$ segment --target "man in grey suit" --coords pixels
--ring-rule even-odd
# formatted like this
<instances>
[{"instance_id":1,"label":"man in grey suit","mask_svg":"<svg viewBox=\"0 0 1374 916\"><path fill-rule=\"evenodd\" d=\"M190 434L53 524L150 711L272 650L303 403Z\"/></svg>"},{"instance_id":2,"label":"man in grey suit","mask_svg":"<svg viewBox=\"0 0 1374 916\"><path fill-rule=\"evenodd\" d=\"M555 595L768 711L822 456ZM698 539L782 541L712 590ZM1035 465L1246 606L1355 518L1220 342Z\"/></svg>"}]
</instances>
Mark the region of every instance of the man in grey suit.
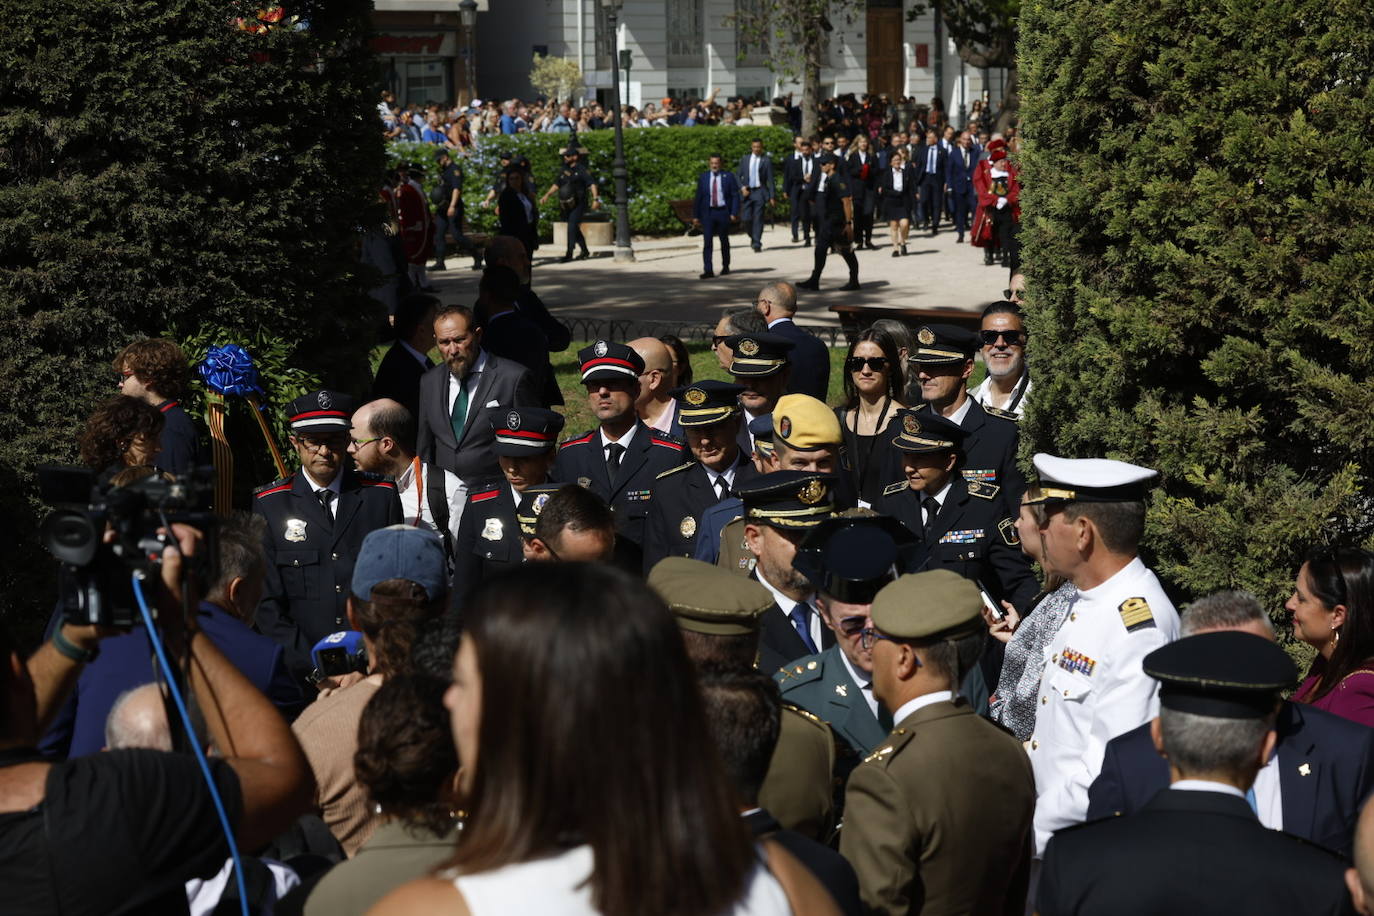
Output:
<instances>
[{"instance_id":1,"label":"man in grey suit","mask_svg":"<svg viewBox=\"0 0 1374 916\"><path fill-rule=\"evenodd\" d=\"M774 194L774 176L773 165L770 155L764 151L762 139L754 139L751 143L751 152L741 158L736 175L739 183L742 200L740 219L749 235L752 248L756 253L762 249L761 238L765 211Z\"/></svg>"},{"instance_id":2,"label":"man in grey suit","mask_svg":"<svg viewBox=\"0 0 1374 916\"><path fill-rule=\"evenodd\" d=\"M445 363L428 370L421 380L418 451L421 460L444 467L465 481L475 477L499 475L500 471L493 449L494 433L485 416L488 411L540 405L529 371L519 363L490 354L481 348L482 329L475 325L472 309L454 304L437 311L434 324L436 341Z\"/></svg>"}]
</instances>

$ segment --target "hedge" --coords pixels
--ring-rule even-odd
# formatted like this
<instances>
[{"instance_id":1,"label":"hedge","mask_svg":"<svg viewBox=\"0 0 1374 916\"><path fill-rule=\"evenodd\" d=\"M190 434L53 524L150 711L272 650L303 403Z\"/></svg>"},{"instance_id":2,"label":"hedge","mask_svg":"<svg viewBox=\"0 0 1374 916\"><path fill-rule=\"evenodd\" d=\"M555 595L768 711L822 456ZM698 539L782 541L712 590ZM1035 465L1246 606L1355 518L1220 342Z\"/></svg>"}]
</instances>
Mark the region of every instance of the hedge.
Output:
<instances>
[{"instance_id":1,"label":"hedge","mask_svg":"<svg viewBox=\"0 0 1374 916\"><path fill-rule=\"evenodd\" d=\"M693 197L697 176L707 168L711 153L724 155L725 168L734 169L754 138L761 138L776 163L776 188L781 196L782 159L793 150L792 132L786 126L637 128L624 131L628 205L632 232L642 234L679 234L683 229L669 209L669 201ZM499 153L505 149L528 158L541 196L563 165L560 152L569 142L569 134L534 133L483 138L463 164L465 175L464 199L467 225L476 231L491 232L496 226L495 213L477 206L487 194L499 170ZM600 183L606 212L613 212L614 131L605 128L576 135L580 146L588 151L584 162ZM437 176L433 145L393 141L388 148L392 163L412 162L425 168L427 192ZM547 234L550 217L557 211L554 199L541 209L541 223Z\"/></svg>"},{"instance_id":2,"label":"hedge","mask_svg":"<svg viewBox=\"0 0 1374 916\"><path fill-rule=\"evenodd\" d=\"M268 367L269 401L275 410L306 380L359 391L365 384L373 327L385 317L365 292L377 279L355 263L360 228L382 221L377 190L386 163L372 96L378 72L367 45L369 0L298 1L277 13L233 0L143 2L0 0L0 20L15 24L0 40L0 264L0 387L7 401L0 413L0 517L4 517L0 601L44 617L52 605L54 564L37 548L36 525L46 510L37 504L32 471L37 462L75 460L74 435L94 405L114 392L117 379L108 362L121 346L139 336L167 336L192 344L257 341ZM245 484L276 476L249 428L237 456ZM276 391L277 365L292 366L290 385Z\"/></svg>"},{"instance_id":3,"label":"hedge","mask_svg":"<svg viewBox=\"0 0 1374 916\"><path fill-rule=\"evenodd\" d=\"M1305 548L1325 542L1368 543L1374 531L1370 476L1374 464L1374 210L1374 35L1365 10L1350 0L1243 0L1235 5L1176 0L1142 6L1128 0L1026 0L1022 7L1020 57L1024 94L1024 253L1036 387L1025 429L1028 449L1131 460L1160 469L1163 482L1149 514L1147 542L1160 572L1185 597L1238 586L1256 592L1278 618Z\"/></svg>"}]
</instances>

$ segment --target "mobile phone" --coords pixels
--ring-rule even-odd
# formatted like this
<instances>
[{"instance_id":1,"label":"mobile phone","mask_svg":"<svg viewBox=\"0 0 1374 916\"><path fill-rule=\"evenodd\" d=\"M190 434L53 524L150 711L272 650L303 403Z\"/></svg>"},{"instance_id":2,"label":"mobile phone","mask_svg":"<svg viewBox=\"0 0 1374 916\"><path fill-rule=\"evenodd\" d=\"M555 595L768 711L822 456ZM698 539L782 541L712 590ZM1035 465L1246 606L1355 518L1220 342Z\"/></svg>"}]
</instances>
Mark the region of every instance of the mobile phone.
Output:
<instances>
[{"instance_id":1,"label":"mobile phone","mask_svg":"<svg viewBox=\"0 0 1374 916\"><path fill-rule=\"evenodd\" d=\"M984 604L988 609L992 617L996 622L1000 622L1004 620L1006 616L1004 609L992 597L982 584L978 583L980 595Z\"/></svg>"}]
</instances>

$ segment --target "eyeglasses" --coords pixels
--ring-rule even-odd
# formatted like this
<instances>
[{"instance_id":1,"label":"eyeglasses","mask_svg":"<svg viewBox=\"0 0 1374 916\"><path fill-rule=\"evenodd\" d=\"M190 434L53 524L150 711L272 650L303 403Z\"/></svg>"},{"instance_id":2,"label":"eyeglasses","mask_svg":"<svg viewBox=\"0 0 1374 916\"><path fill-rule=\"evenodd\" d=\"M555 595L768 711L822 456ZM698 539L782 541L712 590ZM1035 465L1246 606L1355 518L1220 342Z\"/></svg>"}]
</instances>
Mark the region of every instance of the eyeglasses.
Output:
<instances>
[{"instance_id":1,"label":"eyeglasses","mask_svg":"<svg viewBox=\"0 0 1374 916\"><path fill-rule=\"evenodd\" d=\"M897 642L893 638L882 633L870 627L861 631L860 636L860 647L866 651L871 651L876 641L883 640Z\"/></svg>"},{"instance_id":2,"label":"eyeglasses","mask_svg":"<svg viewBox=\"0 0 1374 916\"><path fill-rule=\"evenodd\" d=\"M856 615L842 618L839 622L839 627L844 636L851 637L861 634L866 628L869 621L869 617Z\"/></svg>"},{"instance_id":3,"label":"eyeglasses","mask_svg":"<svg viewBox=\"0 0 1374 916\"><path fill-rule=\"evenodd\" d=\"M295 440L309 450L317 452L325 450L343 450L349 440L346 436L333 436L322 438L307 436L295 437Z\"/></svg>"},{"instance_id":4,"label":"eyeglasses","mask_svg":"<svg viewBox=\"0 0 1374 916\"><path fill-rule=\"evenodd\" d=\"M360 440L355 438L350 439L353 447L359 450L366 445L372 442L378 441L383 437L372 437Z\"/></svg>"},{"instance_id":5,"label":"eyeglasses","mask_svg":"<svg viewBox=\"0 0 1374 916\"><path fill-rule=\"evenodd\" d=\"M981 330L980 339L983 346L996 346L1000 337L1004 339L1007 346L1024 346L1029 335L1023 331Z\"/></svg>"},{"instance_id":6,"label":"eyeglasses","mask_svg":"<svg viewBox=\"0 0 1374 916\"><path fill-rule=\"evenodd\" d=\"M866 365L872 372L884 372L888 367L888 361L886 357L864 357L854 356L846 359L845 364L846 371L851 373L860 372Z\"/></svg>"},{"instance_id":7,"label":"eyeglasses","mask_svg":"<svg viewBox=\"0 0 1374 916\"><path fill-rule=\"evenodd\" d=\"M722 345L730 335L713 335L712 340L712 347L718 347Z\"/></svg>"},{"instance_id":8,"label":"eyeglasses","mask_svg":"<svg viewBox=\"0 0 1374 916\"><path fill-rule=\"evenodd\" d=\"M1004 300L1013 301L1024 295L1025 290L1020 290L1004 289L1003 292Z\"/></svg>"}]
</instances>

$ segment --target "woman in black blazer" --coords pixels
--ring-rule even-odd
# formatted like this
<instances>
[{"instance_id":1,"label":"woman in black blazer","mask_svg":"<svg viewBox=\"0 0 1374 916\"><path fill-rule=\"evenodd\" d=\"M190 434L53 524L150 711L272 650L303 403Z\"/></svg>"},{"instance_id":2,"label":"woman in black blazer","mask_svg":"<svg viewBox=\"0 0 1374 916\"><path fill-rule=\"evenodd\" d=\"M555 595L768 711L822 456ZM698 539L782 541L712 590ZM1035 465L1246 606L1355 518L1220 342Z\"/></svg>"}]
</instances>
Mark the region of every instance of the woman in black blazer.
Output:
<instances>
[{"instance_id":1,"label":"woman in black blazer","mask_svg":"<svg viewBox=\"0 0 1374 916\"><path fill-rule=\"evenodd\" d=\"M855 136L844 167L850 177L855 225L854 247L873 250L872 237L874 217L876 178L879 170L877 157L871 149L868 135L861 133Z\"/></svg>"},{"instance_id":2,"label":"woman in black blazer","mask_svg":"<svg viewBox=\"0 0 1374 916\"><path fill-rule=\"evenodd\" d=\"M906 242L910 226L910 217L915 204L916 184L915 169L907 162L903 151L895 149L890 153L888 168L884 169L879 177L877 186L878 206L880 217L889 223L893 257L907 254Z\"/></svg>"},{"instance_id":3,"label":"woman in black blazer","mask_svg":"<svg viewBox=\"0 0 1374 916\"><path fill-rule=\"evenodd\" d=\"M506 172L506 187L502 190L498 199L498 214L500 234L514 237L520 240L531 258L538 245L538 210L527 172L513 167Z\"/></svg>"}]
</instances>

